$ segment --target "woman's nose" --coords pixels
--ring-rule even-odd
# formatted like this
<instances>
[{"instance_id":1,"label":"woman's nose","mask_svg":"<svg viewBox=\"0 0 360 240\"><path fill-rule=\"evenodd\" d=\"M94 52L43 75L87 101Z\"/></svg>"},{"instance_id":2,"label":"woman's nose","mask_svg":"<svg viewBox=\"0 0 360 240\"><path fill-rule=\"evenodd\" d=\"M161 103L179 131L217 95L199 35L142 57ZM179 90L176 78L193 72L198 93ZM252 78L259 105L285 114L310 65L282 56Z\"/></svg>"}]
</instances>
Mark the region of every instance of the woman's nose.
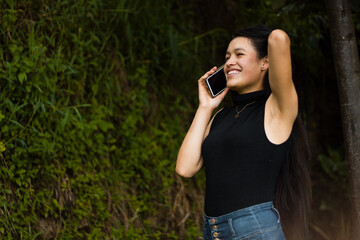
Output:
<instances>
[{"instance_id":1,"label":"woman's nose","mask_svg":"<svg viewBox=\"0 0 360 240\"><path fill-rule=\"evenodd\" d=\"M235 64L235 62L231 56L226 62L226 63L227 66L231 66Z\"/></svg>"}]
</instances>

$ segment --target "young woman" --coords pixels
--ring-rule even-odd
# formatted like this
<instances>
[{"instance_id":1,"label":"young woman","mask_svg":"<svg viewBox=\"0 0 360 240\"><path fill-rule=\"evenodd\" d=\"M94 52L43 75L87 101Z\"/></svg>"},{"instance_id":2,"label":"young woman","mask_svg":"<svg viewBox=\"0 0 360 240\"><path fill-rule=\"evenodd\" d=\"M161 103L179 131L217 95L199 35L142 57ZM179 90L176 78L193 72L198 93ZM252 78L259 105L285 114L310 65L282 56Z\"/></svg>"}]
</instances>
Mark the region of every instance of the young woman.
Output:
<instances>
[{"instance_id":1,"label":"young woman","mask_svg":"<svg viewBox=\"0 0 360 240\"><path fill-rule=\"evenodd\" d=\"M292 74L289 37L283 30L272 30L262 26L257 26L237 31L229 44L225 57L226 61L224 67L227 83L226 90L213 99L207 91L205 79L217 70L215 66L198 80L199 94L199 106L193 121L179 150L175 171L182 177L193 177L204 165L206 176L206 188L203 239L223 240L228 239L286 239L307 239L307 219L311 192L308 161L308 148L305 132L298 116L298 96L292 80ZM234 106L223 108L211 118L212 113L219 105L229 91L232 91Z\"/></svg>"}]
</instances>

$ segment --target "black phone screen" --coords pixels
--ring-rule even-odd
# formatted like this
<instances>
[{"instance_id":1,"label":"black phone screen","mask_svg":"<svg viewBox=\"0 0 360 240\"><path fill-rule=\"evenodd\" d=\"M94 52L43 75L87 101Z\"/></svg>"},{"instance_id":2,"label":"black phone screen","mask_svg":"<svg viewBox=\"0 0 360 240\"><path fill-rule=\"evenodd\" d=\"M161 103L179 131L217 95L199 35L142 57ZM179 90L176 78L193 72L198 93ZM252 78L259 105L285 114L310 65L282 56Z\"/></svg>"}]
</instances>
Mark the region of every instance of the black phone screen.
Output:
<instances>
[{"instance_id":1,"label":"black phone screen","mask_svg":"<svg viewBox=\"0 0 360 240\"><path fill-rule=\"evenodd\" d=\"M221 93L226 87L226 79L223 67L220 67L216 72L206 79L207 84L212 95L214 97Z\"/></svg>"}]
</instances>

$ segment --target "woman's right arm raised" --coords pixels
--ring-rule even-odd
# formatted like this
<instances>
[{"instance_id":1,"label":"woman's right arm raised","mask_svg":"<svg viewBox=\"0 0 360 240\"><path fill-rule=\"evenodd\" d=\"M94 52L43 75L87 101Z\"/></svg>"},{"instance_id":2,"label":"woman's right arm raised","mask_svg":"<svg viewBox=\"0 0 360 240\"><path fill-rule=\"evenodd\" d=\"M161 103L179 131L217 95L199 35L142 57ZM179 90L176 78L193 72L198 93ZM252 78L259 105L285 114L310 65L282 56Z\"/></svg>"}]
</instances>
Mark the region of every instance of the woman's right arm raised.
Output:
<instances>
[{"instance_id":1,"label":"woman's right arm raised","mask_svg":"<svg viewBox=\"0 0 360 240\"><path fill-rule=\"evenodd\" d=\"M216 71L216 67L214 67L200 78L198 82L199 92L199 105L192 123L185 137L178 153L176 165L176 171L180 176L187 177L191 177L195 174L202 168L203 164L201 153L201 149L202 143L209 131L210 126L212 121L209 123L212 113L219 105L229 90L227 88L220 94L216 97L212 98L208 92L205 80L208 77Z\"/></svg>"}]
</instances>

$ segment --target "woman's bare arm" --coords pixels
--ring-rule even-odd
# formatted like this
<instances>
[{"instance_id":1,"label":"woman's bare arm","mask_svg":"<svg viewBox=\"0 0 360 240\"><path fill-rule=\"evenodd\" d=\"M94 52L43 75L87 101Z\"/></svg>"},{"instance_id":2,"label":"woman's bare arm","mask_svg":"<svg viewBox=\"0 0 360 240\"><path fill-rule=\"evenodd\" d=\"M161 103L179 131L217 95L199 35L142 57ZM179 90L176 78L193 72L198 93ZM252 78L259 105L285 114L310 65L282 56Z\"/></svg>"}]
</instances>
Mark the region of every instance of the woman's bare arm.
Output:
<instances>
[{"instance_id":1,"label":"woman's bare arm","mask_svg":"<svg viewBox=\"0 0 360 240\"><path fill-rule=\"evenodd\" d=\"M292 76L291 58L290 51L290 40L288 36L284 31L278 29L273 31L270 35L268 39L268 47L269 69L269 81L270 87L272 91L273 105L273 111L276 111L277 114L284 115L284 117L289 118L295 120L297 115L298 105L298 100L296 91L293 83Z\"/></svg>"},{"instance_id":2,"label":"woman's bare arm","mask_svg":"<svg viewBox=\"0 0 360 240\"><path fill-rule=\"evenodd\" d=\"M290 51L290 40L288 36L284 31L277 29L271 33L268 39L268 48L269 82L272 93L267 101L265 117L265 130L269 139L274 143L280 143L286 140L290 134L294 122L298 113L298 98L292 78L291 56Z\"/></svg>"},{"instance_id":3,"label":"woman's bare arm","mask_svg":"<svg viewBox=\"0 0 360 240\"><path fill-rule=\"evenodd\" d=\"M185 137L178 153L176 165L176 171L180 176L187 177L191 177L195 174L202 168L203 164L201 153L201 149L202 143L209 131L210 126L212 121L209 123L212 113L219 105L229 90L227 89L221 93L221 94L214 98L211 97L207 90L205 79L216 71L216 67L215 67L201 77L198 82L199 90L199 106L196 113L192 123Z\"/></svg>"},{"instance_id":4,"label":"woman's bare arm","mask_svg":"<svg viewBox=\"0 0 360 240\"><path fill-rule=\"evenodd\" d=\"M203 165L203 161L201 155L201 148L202 142L205 137L205 132L211 116L212 110L208 108L203 108L199 107L194 118L192 123L185 137L178 153L176 167L176 171L180 176L187 177L191 177L195 174L201 169Z\"/></svg>"}]
</instances>

